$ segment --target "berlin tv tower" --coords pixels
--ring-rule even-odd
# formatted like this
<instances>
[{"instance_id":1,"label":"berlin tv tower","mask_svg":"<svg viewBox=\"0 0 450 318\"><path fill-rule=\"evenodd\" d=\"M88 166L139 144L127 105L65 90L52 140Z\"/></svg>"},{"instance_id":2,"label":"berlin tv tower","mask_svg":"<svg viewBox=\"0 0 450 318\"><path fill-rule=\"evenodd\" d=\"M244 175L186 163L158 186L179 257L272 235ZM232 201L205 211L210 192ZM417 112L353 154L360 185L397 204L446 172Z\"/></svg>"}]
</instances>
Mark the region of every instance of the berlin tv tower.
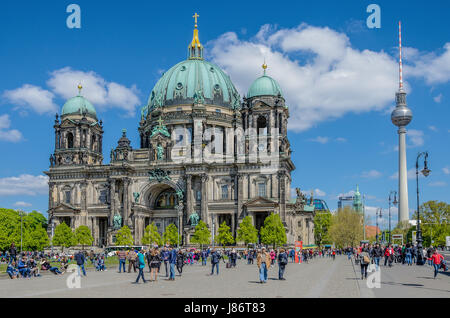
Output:
<instances>
[{"instance_id":1,"label":"berlin tv tower","mask_svg":"<svg viewBox=\"0 0 450 318\"><path fill-rule=\"evenodd\" d=\"M412 121L412 112L408 107L406 103L406 93L403 88L402 67L402 56L401 33L401 22L399 22L399 89L396 93L396 106L391 115L391 120L394 125L398 127L399 143L399 201L398 218L399 222L405 222L409 220L408 193L407 175L406 152L406 126Z\"/></svg>"}]
</instances>

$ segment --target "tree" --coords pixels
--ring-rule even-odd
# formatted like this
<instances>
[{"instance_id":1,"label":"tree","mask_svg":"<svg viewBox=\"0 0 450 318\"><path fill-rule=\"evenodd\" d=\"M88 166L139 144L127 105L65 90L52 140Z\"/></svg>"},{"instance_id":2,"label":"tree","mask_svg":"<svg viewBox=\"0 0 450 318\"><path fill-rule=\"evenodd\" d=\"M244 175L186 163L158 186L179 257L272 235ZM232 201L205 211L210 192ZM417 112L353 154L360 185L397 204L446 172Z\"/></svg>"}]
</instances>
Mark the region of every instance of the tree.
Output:
<instances>
[{"instance_id":1,"label":"tree","mask_svg":"<svg viewBox=\"0 0 450 318\"><path fill-rule=\"evenodd\" d=\"M332 216L331 221L331 225L329 229L329 234L331 239L335 244L338 247L354 246L360 242L363 238L363 216L358 212L354 210L349 207L346 207L337 211L337 213Z\"/></svg>"},{"instance_id":2,"label":"tree","mask_svg":"<svg viewBox=\"0 0 450 318\"><path fill-rule=\"evenodd\" d=\"M158 231L157 227L153 222L146 227L144 235L142 241L143 244L148 245L156 244L159 246L161 246L163 242L162 241L161 236Z\"/></svg>"},{"instance_id":3,"label":"tree","mask_svg":"<svg viewBox=\"0 0 450 318\"><path fill-rule=\"evenodd\" d=\"M173 246L176 246L179 242L179 237L178 228L174 225L176 224L169 224L171 225L167 226L165 231L163 234L163 240L166 245L167 243Z\"/></svg>"},{"instance_id":4,"label":"tree","mask_svg":"<svg viewBox=\"0 0 450 318\"><path fill-rule=\"evenodd\" d=\"M132 246L134 243L133 237L132 236L131 231L129 227L125 225L120 229L117 231L116 238L116 245L119 246Z\"/></svg>"},{"instance_id":5,"label":"tree","mask_svg":"<svg viewBox=\"0 0 450 318\"><path fill-rule=\"evenodd\" d=\"M429 201L424 203L420 206L420 220L421 224L422 236L424 241L422 246L432 246L445 245L446 236L450 236L450 204L443 202L433 201ZM413 219L417 220L417 213L414 213ZM414 227L413 231L416 231L416 227Z\"/></svg>"},{"instance_id":6,"label":"tree","mask_svg":"<svg viewBox=\"0 0 450 318\"><path fill-rule=\"evenodd\" d=\"M218 234L215 239L215 241L216 241L223 246L228 245L234 243L234 239L229 226L227 225L225 221L219 226L218 230Z\"/></svg>"},{"instance_id":7,"label":"tree","mask_svg":"<svg viewBox=\"0 0 450 318\"><path fill-rule=\"evenodd\" d=\"M76 242L80 245L82 245L82 249L84 250L84 246L87 245L92 245L93 240L94 240L92 236L91 231L88 226L82 225L75 229L75 236Z\"/></svg>"},{"instance_id":8,"label":"tree","mask_svg":"<svg viewBox=\"0 0 450 318\"><path fill-rule=\"evenodd\" d=\"M242 221L237 232L237 241L243 241L247 245L250 243L256 243L258 238L258 233L257 229L253 226L251 217L250 216L246 216Z\"/></svg>"},{"instance_id":9,"label":"tree","mask_svg":"<svg viewBox=\"0 0 450 318\"><path fill-rule=\"evenodd\" d=\"M329 229L331 225L331 221L332 215L330 211L322 210L321 211L317 211L314 218L314 232L315 240L317 243L319 247L323 244L331 243L331 241L329 235Z\"/></svg>"},{"instance_id":10,"label":"tree","mask_svg":"<svg viewBox=\"0 0 450 318\"><path fill-rule=\"evenodd\" d=\"M53 240L53 244L57 246L61 246L64 251L64 247L68 248L76 244L76 241L74 235L72 231L67 224L63 222L63 223L58 224L55 228Z\"/></svg>"},{"instance_id":11,"label":"tree","mask_svg":"<svg viewBox=\"0 0 450 318\"><path fill-rule=\"evenodd\" d=\"M201 219L195 228L195 231L191 239L192 242L195 243L200 244L202 249L204 244L210 244L211 233L210 232L206 224Z\"/></svg>"},{"instance_id":12,"label":"tree","mask_svg":"<svg viewBox=\"0 0 450 318\"><path fill-rule=\"evenodd\" d=\"M9 248L12 242L16 243L16 247L20 239L20 221L21 223L20 217L17 211L10 209L6 209L0 208L0 249L5 250Z\"/></svg>"},{"instance_id":13,"label":"tree","mask_svg":"<svg viewBox=\"0 0 450 318\"><path fill-rule=\"evenodd\" d=\"M286 244L287 240L286 232L279 215L272 212L264 221L264 226L260 229L261 241L262 243L268 245L272 245L274 249L279 245Z\"/></svg>"},{"instance_id":14,"label":"tree","mask_svg":"<svg viewBox=\"0 0 450 318\"><path fill-rule=\"evenodd\" d=\"M46 231L43 227L38 227L33 231L31 232L27 241L26 245L28 250L33 250L42 251L45 247L49 246L50 242L48 235Z\"/></svg>"}]
</instances>

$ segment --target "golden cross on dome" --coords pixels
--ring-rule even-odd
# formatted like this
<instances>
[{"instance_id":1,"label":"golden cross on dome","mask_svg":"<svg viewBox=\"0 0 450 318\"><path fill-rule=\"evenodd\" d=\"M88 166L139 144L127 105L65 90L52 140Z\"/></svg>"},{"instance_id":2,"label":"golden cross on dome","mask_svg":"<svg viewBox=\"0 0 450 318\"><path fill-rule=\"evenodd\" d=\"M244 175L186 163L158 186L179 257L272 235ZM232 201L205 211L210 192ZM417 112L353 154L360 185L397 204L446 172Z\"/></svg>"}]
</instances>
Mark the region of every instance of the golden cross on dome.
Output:
<instances>
[{"instance_id":1,"label":"golden cross on dome","mask_svg":"<svg viewBox=\"0 0 450 318\"><path fill-rule=\"evenodd\" d=\"M79 93L79 95L81 95L81 91L83 87L82 86L80 82L77 87L78 87Z\"/></svg>"},{"instance_id":2,"label":"golden cross on dome","mask_svg":"<svg viewBox=\"0 0 450 318\"><path fill-rule=\"evenodd\" d=\"M162 127L163 121L161 118L161 116L160 116L158 121L157 122L159 123L159 127Z\"/></svg>"},{"instance_id":3,"label":"golden cross on dome","mask_svg":"<svg viewBox=\"0 0 450 318\"><path fill-rule=\"evenodd\" d=\"M195 20L195 27L197 27L197 19L199 16L196 12L193 17Z\"/></svg>"}]
</instances>

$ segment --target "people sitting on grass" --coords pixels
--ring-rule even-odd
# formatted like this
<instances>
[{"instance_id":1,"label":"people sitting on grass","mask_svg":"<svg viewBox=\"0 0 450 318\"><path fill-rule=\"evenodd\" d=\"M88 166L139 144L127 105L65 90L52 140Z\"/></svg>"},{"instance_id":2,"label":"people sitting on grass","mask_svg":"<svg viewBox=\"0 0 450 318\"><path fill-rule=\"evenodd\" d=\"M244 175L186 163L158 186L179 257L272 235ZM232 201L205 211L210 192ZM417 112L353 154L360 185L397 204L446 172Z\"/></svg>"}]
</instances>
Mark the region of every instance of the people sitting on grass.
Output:
<instances>
[{"instance_id":1,"label":"people sitting on grass","mask_svg":"<svg viewBox=\"0 0 450 318\"><path fill-rule=\"evenodd\" d=\"M19 260L18 265L18 270L20 275L24 278L30 278L30 270L27 265L26 257L24 256Z\"/></svg>"},{"instance_id":2,"label":"people sitting on grass","mask_svg":"<svg viewBox=\"0 0 450 318\"><path fill-rule=\"evenodd\" d=\"M98 272L99 271L104 271L106 270L105 265L104 256L99 256L96 262L97 264L96 268Z\"/></svg>"},{"instance_id":3,"label":"people sitting on grass","mask_svg":"<svg viewBox=\"0 0 450 318\"><path fill-rule=\"evenodd\" d=\"M41 276L39 271L39 267L38 267L36 262L33 256L28 260L27 265L30 271L30 276L33 277L37 277Z\"/></svg>"},{"instance_id":4,"label":"people sitting on grass","mask_svg":"<svg viewBox=\"0 0 450 318\"><path fill-rule=\"evenodd\" d=\"M15 279L18 278L19 272L16 266L16 262L14 261L12 261L12 262L8 264L7 269L7 273L11 279Z\"/></svg>"},{"instance_id":5,"label":"people sitting on grass","mask_svg":"<svg viewBox=\"0 0 450 318\"><path fill-rule=\"evenodd\" d=\"M57 267L51 266L49 262L44 258L41 262L41 270L48 270L54 274L57 275L62 274L62 273Z\"/></svg>"}]
</instances>

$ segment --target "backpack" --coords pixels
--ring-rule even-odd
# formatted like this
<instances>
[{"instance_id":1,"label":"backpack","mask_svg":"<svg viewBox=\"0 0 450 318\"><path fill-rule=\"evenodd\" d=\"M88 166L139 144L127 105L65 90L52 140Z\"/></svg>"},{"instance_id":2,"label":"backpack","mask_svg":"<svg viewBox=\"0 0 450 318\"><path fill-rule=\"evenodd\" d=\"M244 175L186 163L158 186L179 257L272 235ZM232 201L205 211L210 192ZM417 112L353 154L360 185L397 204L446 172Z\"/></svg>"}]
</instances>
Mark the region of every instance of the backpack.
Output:
<instances>
[{"instance_id":1,"label":"backpack","mask_svg":"<svg viewBox=\"0 0 450 318\"><path fill-rule=\"evenodd\" d=\"M363 257L364 263L369 264L370 262L370 260L368 256L364 255Z\"/></svg>"},{"instance_id":2,"label":"backpack","mask_svg":"<svg viewBox=\"0 0 450 318\"><path fill-rule=\"evenodd\" d=\"M287 259L287 255L285 254L281 255L279 256L281 256L280 263L282 265L287 265L288 261Z\"/></svg>"}]
</instances>

